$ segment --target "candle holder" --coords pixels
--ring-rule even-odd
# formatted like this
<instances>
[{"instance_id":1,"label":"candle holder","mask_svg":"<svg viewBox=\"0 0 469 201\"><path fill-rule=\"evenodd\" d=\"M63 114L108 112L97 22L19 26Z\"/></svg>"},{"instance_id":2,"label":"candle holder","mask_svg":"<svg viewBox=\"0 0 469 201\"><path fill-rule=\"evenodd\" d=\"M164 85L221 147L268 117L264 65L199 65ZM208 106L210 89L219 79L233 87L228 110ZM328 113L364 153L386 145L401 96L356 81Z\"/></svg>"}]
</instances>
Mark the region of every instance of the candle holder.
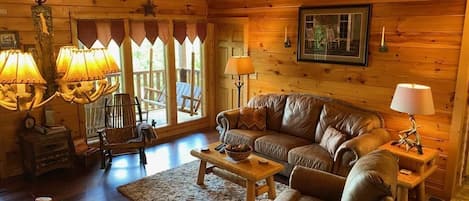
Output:
<instances>
[{"instance_id":1,"label":"candle holder","mask_svg":"<svg viewBox=\"0 0 469 201\"><path fill-rule=\"evenodd\" d=\"M291 42L289 38L288 37L284 43L284 47L286 48L290 48L291 46Z\"/></svg>"},{"instance_id":2,"label":"candle holder","mask_svg":"<svg viewBox=\"0 0 469 201\"><path fill-rule=\"evenodd\" d=\"M388 46L387 48L386 44L384 44L379 47L379 52L388 52Z\"/></svg>"}]
</instances>

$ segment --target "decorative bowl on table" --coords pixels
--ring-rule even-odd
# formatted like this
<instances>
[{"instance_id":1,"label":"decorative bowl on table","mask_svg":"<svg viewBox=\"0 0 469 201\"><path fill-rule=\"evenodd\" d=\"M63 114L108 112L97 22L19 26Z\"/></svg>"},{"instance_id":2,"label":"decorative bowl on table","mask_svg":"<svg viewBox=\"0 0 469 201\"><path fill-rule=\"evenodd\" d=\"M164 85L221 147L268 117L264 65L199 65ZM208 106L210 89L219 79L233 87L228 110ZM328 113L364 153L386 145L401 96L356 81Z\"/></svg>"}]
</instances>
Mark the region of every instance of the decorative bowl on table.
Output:
<instances>
[{"instance_id":1,"label":"decorative bowl on table","mask_svg":"<svg viewBox=\"0 0 469 201\"><path fill-rule=\"evenodd\" d=\"M229 158L230 158L235 161L240 161L245 159L248 158L252 151L253 150L251 146L244 144L235 145L231 144L229 144L225 146L225 151Z\"/></svg>"}]
</instances>

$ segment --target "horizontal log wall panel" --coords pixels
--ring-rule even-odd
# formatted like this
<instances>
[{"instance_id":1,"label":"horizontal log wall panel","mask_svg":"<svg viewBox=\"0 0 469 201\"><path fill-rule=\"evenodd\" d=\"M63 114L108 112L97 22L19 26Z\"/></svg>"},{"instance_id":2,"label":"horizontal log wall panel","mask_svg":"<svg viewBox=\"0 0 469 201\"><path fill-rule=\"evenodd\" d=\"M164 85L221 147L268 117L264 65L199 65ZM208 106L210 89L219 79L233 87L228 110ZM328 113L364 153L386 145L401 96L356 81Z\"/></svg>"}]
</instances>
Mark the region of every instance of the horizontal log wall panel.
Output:
<instances>
[{"instance_id":1,"label":"horizontal log wall panel","mask_svg":"<svg viewBox=\"0 0 469 201\"><path fill-rule=\"evenodd\" d=\"M114 16L122 16L137 15L143 17L143 13L139 14L134 14L137 9L142 9L142 4L146 4L147 0L97 0L95 5L92 0L82 1L84 0L48 0L45 4L52 8L54 43L54 48L57 52L60 46L72 44L70 19L70 15L74 13L86 13L93 16L97 15L110 14ZM23 119L27 114L24 112L11 112L0 108L0 126L2 130L0 137L0 179L7 177L14 176L22 173L21 154L17 141L17 135L21 132ZM31 16L31 8L34 4L34 1L28 0L2 0L0 3L0 10L4 11L0 15L0 30L6 30L19 31L20 44L36 44L36 35ZM62 122L71 129L73 138L83 137L85 135L83 126L85 125L83 111L83 107L75 104L66 103L58 97L49 105L55 112L55 116L56 122ZM178 1L153 0L153 4L159 6L154 10L161 14L173 15L188 14L205 17L207 14L207 4L205 0ZM169 134L174 135L178 132L186 132L190 128L207 127L207 119L203 123L196 126L187 126L182 129L177 129L169 131L162 130L162 136ZM38 109L32 112L38 121L41 121L43 114L43 109Z\"/></svg>"},{"instance_id":2,"label":"horizontal log wall panel","mask_svg":"<svg viewBox=\"0 0 469 201\"><path fill-rule=\"evenodd\" d=\"M251 79L249 85L250 96L266 93L282 93L301 92L340 99L362 107L380 111L385 119L386 127L394 138L398 138L398 131L406 129L410 126L407 115L393 111L389 107L396 84L403 82L413 82L432 86L436 114L427 116L423 115L416 116L424 146L436 149L440 152L437 171L427 181L429 193L443 198L450 193L443 191L447 174L453 171L447 169L449 133L453 109L456 80L462 36L465 7L465 0L435 0L427 2L415 2L388 3L391 1L343 1L339 0L321 1L306 0L302 1L288 0L274 0L268 1L256 0L246 1L224 0L209 0L209 17L249 16L249 54L253 59L258 79ZM367 67L297 61L298 6L312 6L367 3L372 2L372 13L369 32L369 62ZM380 43L382 26L386 26L386 41L389 51L384 53L378 51ZM292 43L292 48L284 48L284 27L288 27L288 36Z\"/></svg>"},{"instance_id":3,"label":"horizontal log wall panel","mask_svg":"<svg viewBox=\"0 0 469 201\"><path fill-rule=\"evenodd\" d=\"M266 7L270 7L293 6L314 6L337 5L362 4L367 3L376 3L399 2L410 2L429 1L427 0L352 0L354 1L348 0L268 0L270 1L262 0L251 0L247 1L233 0L208 0L209 8L214 9L219 8L217 9L228 8L241 8L248 7L246 8Z\"/></svg>"}]
</instances>

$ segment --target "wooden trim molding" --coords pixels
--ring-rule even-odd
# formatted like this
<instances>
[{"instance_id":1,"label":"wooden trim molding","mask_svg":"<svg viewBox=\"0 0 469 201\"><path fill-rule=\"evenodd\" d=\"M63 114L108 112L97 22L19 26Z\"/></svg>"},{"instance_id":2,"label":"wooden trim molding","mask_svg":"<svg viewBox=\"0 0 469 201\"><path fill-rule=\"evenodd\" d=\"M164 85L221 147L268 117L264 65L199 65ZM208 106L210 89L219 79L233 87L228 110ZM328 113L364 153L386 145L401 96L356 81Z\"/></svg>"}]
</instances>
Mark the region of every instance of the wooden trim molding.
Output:
<instances>
[{"instance_id":1,"label":"wooden trim molding","mask_svg":"<svg viewBox=\"0 0 469 201\"><path fill-rule=\"evenodd\" d=\"M451 125L449 134L448 157L447 167L448 173L448 177L446 177L445 188L446 197L449 198L454 194L459 187L457 184L459 170L458 167L460 160L465 160L460 157L462 145L465 143L465 139L462 139L463 133L464 121L467 109L467 105L469 76L469 62L467 59L469 55L469 0L466 0L466 6L462 40L459 61L454 99L454 105L452 115Z\"/></svg>"}]
</instances>

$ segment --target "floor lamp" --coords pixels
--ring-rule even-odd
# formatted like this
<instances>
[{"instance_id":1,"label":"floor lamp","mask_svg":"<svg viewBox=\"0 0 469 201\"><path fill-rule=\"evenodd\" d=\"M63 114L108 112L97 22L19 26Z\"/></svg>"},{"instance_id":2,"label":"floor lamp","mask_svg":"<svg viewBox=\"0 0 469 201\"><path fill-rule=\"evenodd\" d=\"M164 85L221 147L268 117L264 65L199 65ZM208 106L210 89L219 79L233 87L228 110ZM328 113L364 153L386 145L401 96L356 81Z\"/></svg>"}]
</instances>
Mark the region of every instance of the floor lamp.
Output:
<instances>
[{"instance_id":1,"label":"floor lamp","mask_svg":"<svg viewBox=\"0 0 469 201\"><path fill-rule=\"evenodd\" d=\"M236 56L238 57L232 56L234 57L229 58L225 68L225 74L235 75L239 77L238 78L234 83L237 88L238 92L238 109L240 106L240 99L241 89L244 84L244 83L241 78L242 75L245 75L254 73L254 68L250 57L248 56Z\"/></svg>"}]
</instances>

